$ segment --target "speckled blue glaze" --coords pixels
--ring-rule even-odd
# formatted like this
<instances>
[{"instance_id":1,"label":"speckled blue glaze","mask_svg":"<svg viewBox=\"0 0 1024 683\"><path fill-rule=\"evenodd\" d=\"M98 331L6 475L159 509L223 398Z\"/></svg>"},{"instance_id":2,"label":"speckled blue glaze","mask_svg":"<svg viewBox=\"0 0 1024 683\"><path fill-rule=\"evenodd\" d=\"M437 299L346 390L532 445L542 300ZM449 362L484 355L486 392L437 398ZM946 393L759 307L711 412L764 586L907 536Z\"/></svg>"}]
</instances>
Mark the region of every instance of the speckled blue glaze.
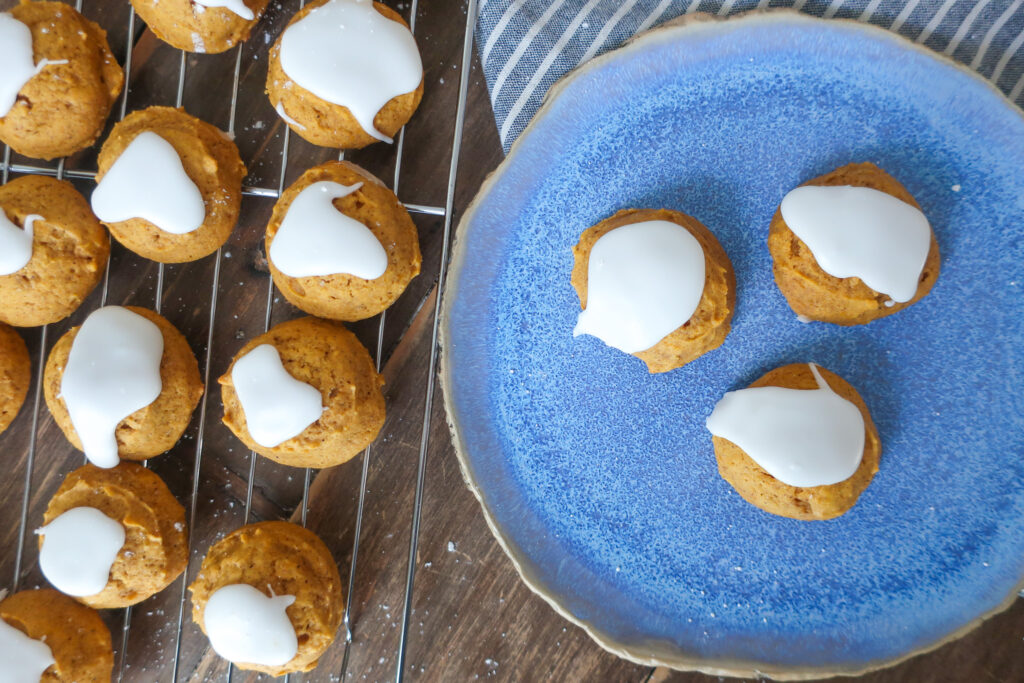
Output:
<instances>
[{"instance_id":1,"label":"speckled blue glaze","mask_svg":"<svg viewBox=\"0 0 1024 683\"><path fill-rule=\"evenodd\" d=\"M524 571L564 610L634 656L669 652L714 664L741 663L768 668L859 669L903 656L941 640L1007 599L1024 573L1024 117L988 85L880 30L787 15L761 16L661 32L613 55L576 77L539 116L460 227L443 332L449 406L469 471L499 532ZM857 328L799 323L774 284L766 243L769 221L784 193L804 180L850 162L866 160L886 168L913 193L932 222L942 253L941 275L930 296L901 313ZM739 298L731 333L722 347L675 372L649 376L643 363L588 337L572 338L579 303L569 281L573 246L584 229L624 207L672 208L696 216L717 235L735 266ZM774 366L814 360L846 378L866 399L884 444L880 471L852 511L833 522L801 522L775 517L745 503L719 475L704 420L724 392L744 386Z\"/></svg>"}]
</instances>

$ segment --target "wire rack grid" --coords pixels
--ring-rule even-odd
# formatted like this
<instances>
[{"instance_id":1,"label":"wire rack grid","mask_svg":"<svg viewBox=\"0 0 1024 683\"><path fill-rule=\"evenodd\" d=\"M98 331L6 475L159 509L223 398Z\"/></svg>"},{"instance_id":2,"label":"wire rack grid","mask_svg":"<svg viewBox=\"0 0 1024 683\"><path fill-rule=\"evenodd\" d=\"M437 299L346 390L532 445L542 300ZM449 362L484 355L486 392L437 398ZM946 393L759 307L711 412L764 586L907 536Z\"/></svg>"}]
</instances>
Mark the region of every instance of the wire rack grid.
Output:
<instances>
[{"instance_id":1,"label":"wire rack grid","mask_svg":"<svg viewBox=\"0 0 1024 683\"><path fill-rule=\"evenodd\" d=\"M452 225L454 200L464 123L477 5L477 0L466 0L464 28L452 143L444 207L402 202L410 213L440 217L443 221L440 261L435 277L437 295L433 304L429 367L424 390L424 405L415 488L400 635L393 678L403 681L416 567L415 561L420 527L427 453L431 437L430 417L433 403L437 357L438 327ZM202 371L205 391L199 405L187 518L190 531L196 528L207 420L210 375L224 252L223 246L215 252ZM40 424L42 387L49 325L40 328L38 356L32 390L31 417L11 592L17 591L21 583L29 525L29 502L31 497ZM332 680L346 680L353 638L352 605L371 454L373 444L363 451L353 542L349 564L343 629L344 650L340 671L325 673ZM34 174L79 181L94 181L97 171L89 169L68 169L63 158L54 166L13 162L11 149L5 145L0 170L0 179L4 185L13 174ZM175 683L190 674L181 668L182 633L185 622L188 583L192 577L191 562L179 580L165 590L177 590L176 622L170 678ZM141 22L129 7L124 52L124 86L116 112L119 121L126 117L132 84L133 57ZM285 191L289 162L290 130L285 126L281 148L281 164L276 188L245 184L242 191L244 197L276 199ZM133 680L126 668L133 608L124 608L115 672L117 681ZM235 138L244 43L233 49L235 54L227 134ZM249 451L243 523L250 521L258 454ZM175 101L175 107L182 107L190 54L180 50ZM396 141L392 190L398 195L406 135L403 127ZM302 499L297 512L301 525L306 526L312 469L303 470ZM378 316L374 358L377 371L381 372L386 312ZM164 299L165 265L158 264L152 308L160 313ZM263 331L270 329L275 299L273 282L267 274ZM111 262L108 258L102 281L99 306L107 305L110 289ZM407 17L411 32L416 33L418 0L410 0ZM189 558L206 548L196 548L190 533ZM81 13L84 0L65 0ZM228 665L224 679L231 681L236 670ZM294 11L304 8L306 0L296 0Z\"/></svg>"}]
</instances>

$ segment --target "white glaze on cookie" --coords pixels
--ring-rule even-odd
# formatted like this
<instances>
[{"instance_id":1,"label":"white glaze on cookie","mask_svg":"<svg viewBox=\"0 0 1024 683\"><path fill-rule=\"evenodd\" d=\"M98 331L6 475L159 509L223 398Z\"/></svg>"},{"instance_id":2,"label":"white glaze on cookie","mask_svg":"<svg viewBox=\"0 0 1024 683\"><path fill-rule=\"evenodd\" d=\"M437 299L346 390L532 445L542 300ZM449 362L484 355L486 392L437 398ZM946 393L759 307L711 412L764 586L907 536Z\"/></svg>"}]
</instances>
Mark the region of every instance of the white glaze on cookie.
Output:
<instances>
[{"instance_id":1,"label":"white glaze on cookie","mask_svg":"<svg viewBox=\"0 0 1024 683\"><path fill-rule=\"evenodd\" d=\"M908 302L915 296L930 247L931 229L927 219L920 210L886 193L867 187L806 185L797 188L785 195L780 208L782 217L792 232L808 246L818 264L825 272L838 278L858 277L870 288L898 302Z\"/></svg>"},{"instance_id":2,"label":"white glaze on cookie","mask_svg":"<svg viewBox=\"0 0 1024 683\"><path fill-rule=\"evenodd\" d=\"M295 597L290 595L268 597L259 590L247 584L230 584L215 591L207 601L203 614L204 627L213 648L220 656L232 662L254 664L266 666L282 666L295 657L298 649L297 637L293 626L286 613L286 608L295 602Z\"/></svg>"},{"instance_id":3,"label":"white glaze on cookie","mask_svg":"<svg viewBox=\"0 0 1024 683\"><path fill-rule=\"evenodd\" d=\"M201 192L185 171L180 156L171 144L152 131L144 131L135 137L105 173L92 195L91 203L95 215L104 223L116 223L135 218L144 219L163 231L178 235L192 232L201 227L205 219L205 205Z\"/></svg>"},{"instance_id":4,"label":"white glaze on cookie","mask_svg":"<svg viewBox=\"0 0 1024 683\"><path fill-rule=\"evenodd\" d=\"M224 7L245 20L253 20L255 16L252 10L246 6L244 0L193 0L193 2L201 6L213 8L216 7Z\"/></svg>"},{"instance_id":5,"label":"white glaze on cookie","mask_svg":"<svg viewBox=\"0 0 1024 683\"><path fill-rule=\"evenodd\" d=\"M244 413L249 433L258 444L267 447L274 447L300 434L322 415L324 408L319 390L292 377L283 366L279 352L272 344L260 344L235 361L231 375L233 385Z\"/></svg>"},{"instance_id":6,"label":"white glaze on cookie","mask_svg":"<svg viewBox=\"0 0 1024 683\"><path fill-rule=\"evenodd\" d=\"M271 261L278 270L289 277L323 276L343 273L369 280L377 279L386 271L388 263L387 254L380 242L367 226L341 212L334 206L333 201L357 191L363 183L347 186L331 181L318 181L304 188L292 201L270 246L269 255Z\"/></svg>"},{"instance_id":7,"label":"white glaze on cookie","mask_svg":"<svg viewBox=\"0 0 1024 683\"><path fill-rule=\"evenodd\" d=\"M50 65L66 64L68 60L41 60L38 64L34 63L32 34L31 29L8 12L0 12L0 77L0 118L7 116L17 100L18 93L30 79Z\"/></svg>"},{"instance_id":8,"label":"white glaze on cookie","mask_svg":"<svg viewBox=\"0 0 1024 683\"><path fill-rule=\"evenodd\" d=\"M96 311L87 318L74 338L61 381L60 396L65 403L73 426L88 459L97 466L107 468L116 466L119 461L115 432L119 423L131 414L153 402L160 395L162 387L160 368L163 351L163 337L158 326L141 315L120 306L107 306Z\"/></svg>"},{"instance_id":9,"label":"white glaze on cookie","mask_svg":"<svg viewBox=\"0 0 1024 683\"><path fill-rule=\"evenodd\" d=\"M579 315L573 335L589 334L597 337L608 345L628 353L635 353L649 349L692 317L702 296L705 282L705 255L700 243L686 228L668 221L656 220L630 224L615 228L598 239L590 252L587 279L587 306Z\"/></svg>"},{"instance_id":10,"label":"white glaze on cookie","mask_svg":"<svg viewBox=\"0 0 1024 683\"><path fill-rule=\"evenodd\" d=\"M420 84L423 74L421 58L413 36L405 26L382 15L375 9L371 0L330 0L287 28L281 40L280 61L283 71L298 85L324 100L347 108L365 132L381 141L393 141L374 127L374 118L383 106L394 97L414 91Z\"/></svg>"},{"instance_id":11,"label":"white glaze on cookie","mask_svg":"<svg viewBox=\"0 0 1024 683\"><path fill-rule=\"evenodd\" d=\"M32 638L0 618L0 681L14 683L33 682L40 681L44 671L55 663L51 650L44 642Z\"/></svg>"},{"instance_id":12,"label":"white glaze on cookie","mask_svg":"<svg viewBox=\"0 0 1024 683\"><path fill-rule=\"evenodd\" d=\"M39 559L40 568L47 579L55 588L68 595L80 597L94 595L102 591L108 583L110 570L125 541L125 530L121 523L109 517L99 510L91 507L77 507L68 510L35 532L43 536Z\"/></svg>"},{"instance_id":13,"label":"white glaze on cookie","mask_svg":"<svg viewBox=\"0 0 1024 683\"><path fill-rule=\"evenodd\" d=\"M278 102L275 109L279 116L288 124L300 130L306 130L306 126L300 123L288 115L285 110L282 102Z\"/></svg>"},{"instance_id":14,"label":"white glaze on cookie","mask_svg":"<svg viewBox=\"0 0 1024 683\"><path fill-rule=\"evenodd\" d=\"M24 229L20 228L7 218L6 214L0 208L0 276L13 274L28 264L31 259L33 248L34 222L45 219L41 216L36 214L27 215L24 220Z\"/></svg>"},{"instance_id":15,"label":"white glaze on cookie","mask_svg":"<svg viewBox=\"0 0 1024 683\"><path fill-rule=\"evenodd\" d=\"M863 456L865 437L864 419L856 405L835 393L824 380L814 364L808 364L819 388L812 391L772 386L754 387L726 393L706 421L707 428L713 435L730 441L742 450L769 474L785 484L800 487L830 485L846 480L856 472Z\"/></svg>"}]
</instances>

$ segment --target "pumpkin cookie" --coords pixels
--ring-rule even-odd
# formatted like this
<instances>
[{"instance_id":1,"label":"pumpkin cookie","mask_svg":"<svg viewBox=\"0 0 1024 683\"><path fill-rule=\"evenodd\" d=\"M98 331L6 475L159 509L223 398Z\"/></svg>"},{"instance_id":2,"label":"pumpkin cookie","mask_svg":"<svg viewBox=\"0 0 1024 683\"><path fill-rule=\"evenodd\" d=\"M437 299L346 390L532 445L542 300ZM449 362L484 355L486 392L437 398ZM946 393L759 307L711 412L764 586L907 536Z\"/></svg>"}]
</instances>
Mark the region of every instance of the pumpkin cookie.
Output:
<instances>
[{"instance_id":1,"label":"pumpkin cookie","mask_svg":"<svg viewBox=\"0 0 1024 683\"><path fill-rule=\"evenodd\" d=\"M420 272L421 256L416 226L395 195L380 180L352 163L332 161L308 170L282 194L276 203L266 231L266 250L270 270L275 284L289 302L308 313L333 320L356 321L371 317L388 308Z\"/></svg>"},{"instance_id":2,"label":"pumpkin cookie","mask_svg":"<svg viewBox=\"0 0 1024 683\"><path fill-rule=\"evenodd\" d=\"M771 220L768 245L772 258L775 281L795 313L808 319L844 325L858 325L896 313L925 297L938 279L940 260L938 245L933 232L914 197L896 179L872 163L851 164L810 180L788 194Z\"/></svg>"},{"instance_id":3,"label":"pumpkin cookie","mask_svg":"<svg viewBox=\"0 0 1024 683\"><path fill-rule=\"evenodd\" d=\"M31 378L31 362L25 342L15 330L8 326L0 323L0 433L6 430L21 409L30 386Z\"/></svg>"},{"instance_id":4,"label":"pumpkin cookie","mask_svg":"<svg viewBox=\"0 0 1024 683\"><path fill-rule=\"evenodd\" d=\"M38 672L39 680L44 683L100 683L110 681L113 674L113 652L110 632L96 611L50 588L20 591L0 601L0 635L5 641L17 643L13 650L19 657L19 665Z\"/></svg>"},{"instance_id":5,"label":"pumpkin cookie","mask_svg":"<svg viewBox=\"0 0 1024 683\"><path fill-rule=\"evenodd\" d=\"M71 472L50 501L44 516L44 528L40 530L40 564L44 574L60 591L76 596L79 601L94 608L119 608L137 603L161 591L182 573L188 561L188 546L184 510L158 475L135 463L123 462L112 469L103 469L87 464ZM120 526L121 543L101 552L105 538L104 525ZM90 552L80 556L74 552L76 539L89 539ZM96 512L108 518L95 523ZM80 596L98 586L102 588Z\"/></svg>"},{"instance_id":6,"label":"pumpkin cookie","mask_svg":"<svg viewBox=\"0 0 1024 683\"><path fill-rule=\"evenodd\" d=\"M341 583L337 566L329 550L317 536L303 527L285 522L274 521L247 525L228 535L210 548L191 587L192 619L210 639L215 650L240 668L278 676L315 669L319 658L333 641L345 611Z\"/></svg>"},{"instance_id":7,"label":"pumpkin cookie","mask_svg":"<svg viewBox=\"0 0 1024 683\"><path fill-rule=\"evenodd\" d=\"M295 15L270 51L267 90L271 103L293 131L313 144L346 149L361 148L380 140L389 143L418 107L423 94L423 72L419 51L406 23L398 13L381 3L367 0L314 0Z\"/></svg>"},{"instance_id":8,"label":"pumpkin cookie","mask_svg":"<svg viewBox=\"0 0 1024 683\"><path fill-rule=\"evenodd\" d=\"M53 347L45 366L43 384L45 400L56 422L73 446L84 451L92 462L107 467L115 466L119 459L142 460L161 454L174 446L186 428L203 392L197 361L184 336L159 314L143 308L108 306L95 312L79 327L71 328ZM89 331L88 339L81 340L80 363L69 382L69 359L74 353L79 334L86 327ZM84 445L67 403L72 395L82 421L80 427L88 430L89 443ZM125 415L125 395L138 400L139 407ZM132 361L130 366L123 365L127 357ZM100 369L90 373L90 367Z\"/></svg>"},{"instance_id":9,"label":"pumpkin cookie","mask_svg":"<svg viewBox=\"0 0 1024 683\"><path fill-rule=\"evenodd\" d=\"M218 129L178 109L167 107L150 107L133 113L115 126L102 148L98 161L97 187L92 196L92 208L115 238L130 250L146 258L165 263L176 263L196 260L216 251L229 237L239 216L245 167L233 142Z\"/></svg>"},{"instance_id":10,"label":"pumpkin cookie","mask_svg":"<svg viewBox=\"0 0 1024 683\"><path fill-rule=\"evenodd\" d=\"M160 39L181 50L199 53L221 53L247 39L270 0L131 0L132 6L145 23Z\"/></svg>"},{"instance_id":11,"label":"pumpkin cookie","mask_svg":"<svg viewBox=\"0 0 1024 683\"><path fill-rule=\"evenodd\" d=\"M69 182L43 176L29 176L17 178L0 187L0 276L0 321L22 327L43 325L58 321L73 313L102 279L109 252L109 240L105 230L93 214L88 203Z\"/></svg>"},{"instance_id":12,"label":"pumpkin cookie","mask_svg":"<svg viewBox=\"0 0 1024 683\"><path fill-rule=\"evenodd\" d=\"M665 372L681 366L720 346L728 334L735 305L735 276L730 260L713 234L697 220L680 212L668 210L625 209L584 231L573 250L574 260L571 282L579 298L583 312L574 334L592 334L644 361L651 373ZM599 264L591 264L591 253L597 247L605 252ZM673 296L665 296L664 287L669 287ZM601 242L607 236L617 242ZM600 296L594 298L595 287Z\"/></svg>"},{"instance_id":13,"label":"pumpkin cookie","mask_svg":"<svg viewBox=\"0 0 1024 683\"><path fill-rule=\"evenodd\" d=\"M123 72L111 53L104 30L63 2L29 2L22 0L8 13L0 13L0 35L4 36L5 65L0 78L0 140L25 156L48 159L69 155L93 144L102 131L107 117L122 88Z\"/></svg>"},{"instance_id":14,"label":"pumpkin cookie","mask_svg":"<svg viewBox=\"0 0 1024 683\"><path fill-rule=\"evenodd\" d=\"M815 364L801 363L783 366L767 373L744 390L726 393L708 420L720 475L748 502L772 514L803 520L824 520L840 516L852 507L878 470L881 452L881 443L867 406L854 388L841 377Z\"/></svg>"},{"instance_id":15,"label":"pumpkin cookie","mask_svg":"<svg viewBox=\"0 0 1024 683\"><path fill-rule=\"evenodd\" d=\"M220 381L225 414L222 421L251 449L284 465L323 468L346 462L371 444L384 424L385 404L381 389L384 379L376 372L368 352L354 335L338 323L308 317L282 323L243 346Z\"/></svg>"}]
</instances>

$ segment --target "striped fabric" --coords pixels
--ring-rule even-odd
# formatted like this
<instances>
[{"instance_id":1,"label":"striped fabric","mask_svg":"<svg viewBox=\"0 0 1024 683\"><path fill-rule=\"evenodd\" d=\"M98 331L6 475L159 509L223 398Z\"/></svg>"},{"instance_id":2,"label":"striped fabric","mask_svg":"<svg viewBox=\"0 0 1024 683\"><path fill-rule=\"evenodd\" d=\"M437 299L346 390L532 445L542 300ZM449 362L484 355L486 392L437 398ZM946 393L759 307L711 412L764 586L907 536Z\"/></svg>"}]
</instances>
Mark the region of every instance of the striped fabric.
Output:
<instances>
[{"instance_id":1,"label":"striped fabric","mask_svg":"<svg viewBox=\"0 0 1024 683\"><path fill-rule=\"evenodd\" d=\"M630 36L681 14L699 11L726 15L755 8L793 7L814 16L852 18L888 28L970 66L990 80L1018 104L1024 106L1024 0L481 0L478 28L478 45L502 143L506 152L537 110L550 86L578 64L622 44Z\"/></svg>"}]
</instances>

